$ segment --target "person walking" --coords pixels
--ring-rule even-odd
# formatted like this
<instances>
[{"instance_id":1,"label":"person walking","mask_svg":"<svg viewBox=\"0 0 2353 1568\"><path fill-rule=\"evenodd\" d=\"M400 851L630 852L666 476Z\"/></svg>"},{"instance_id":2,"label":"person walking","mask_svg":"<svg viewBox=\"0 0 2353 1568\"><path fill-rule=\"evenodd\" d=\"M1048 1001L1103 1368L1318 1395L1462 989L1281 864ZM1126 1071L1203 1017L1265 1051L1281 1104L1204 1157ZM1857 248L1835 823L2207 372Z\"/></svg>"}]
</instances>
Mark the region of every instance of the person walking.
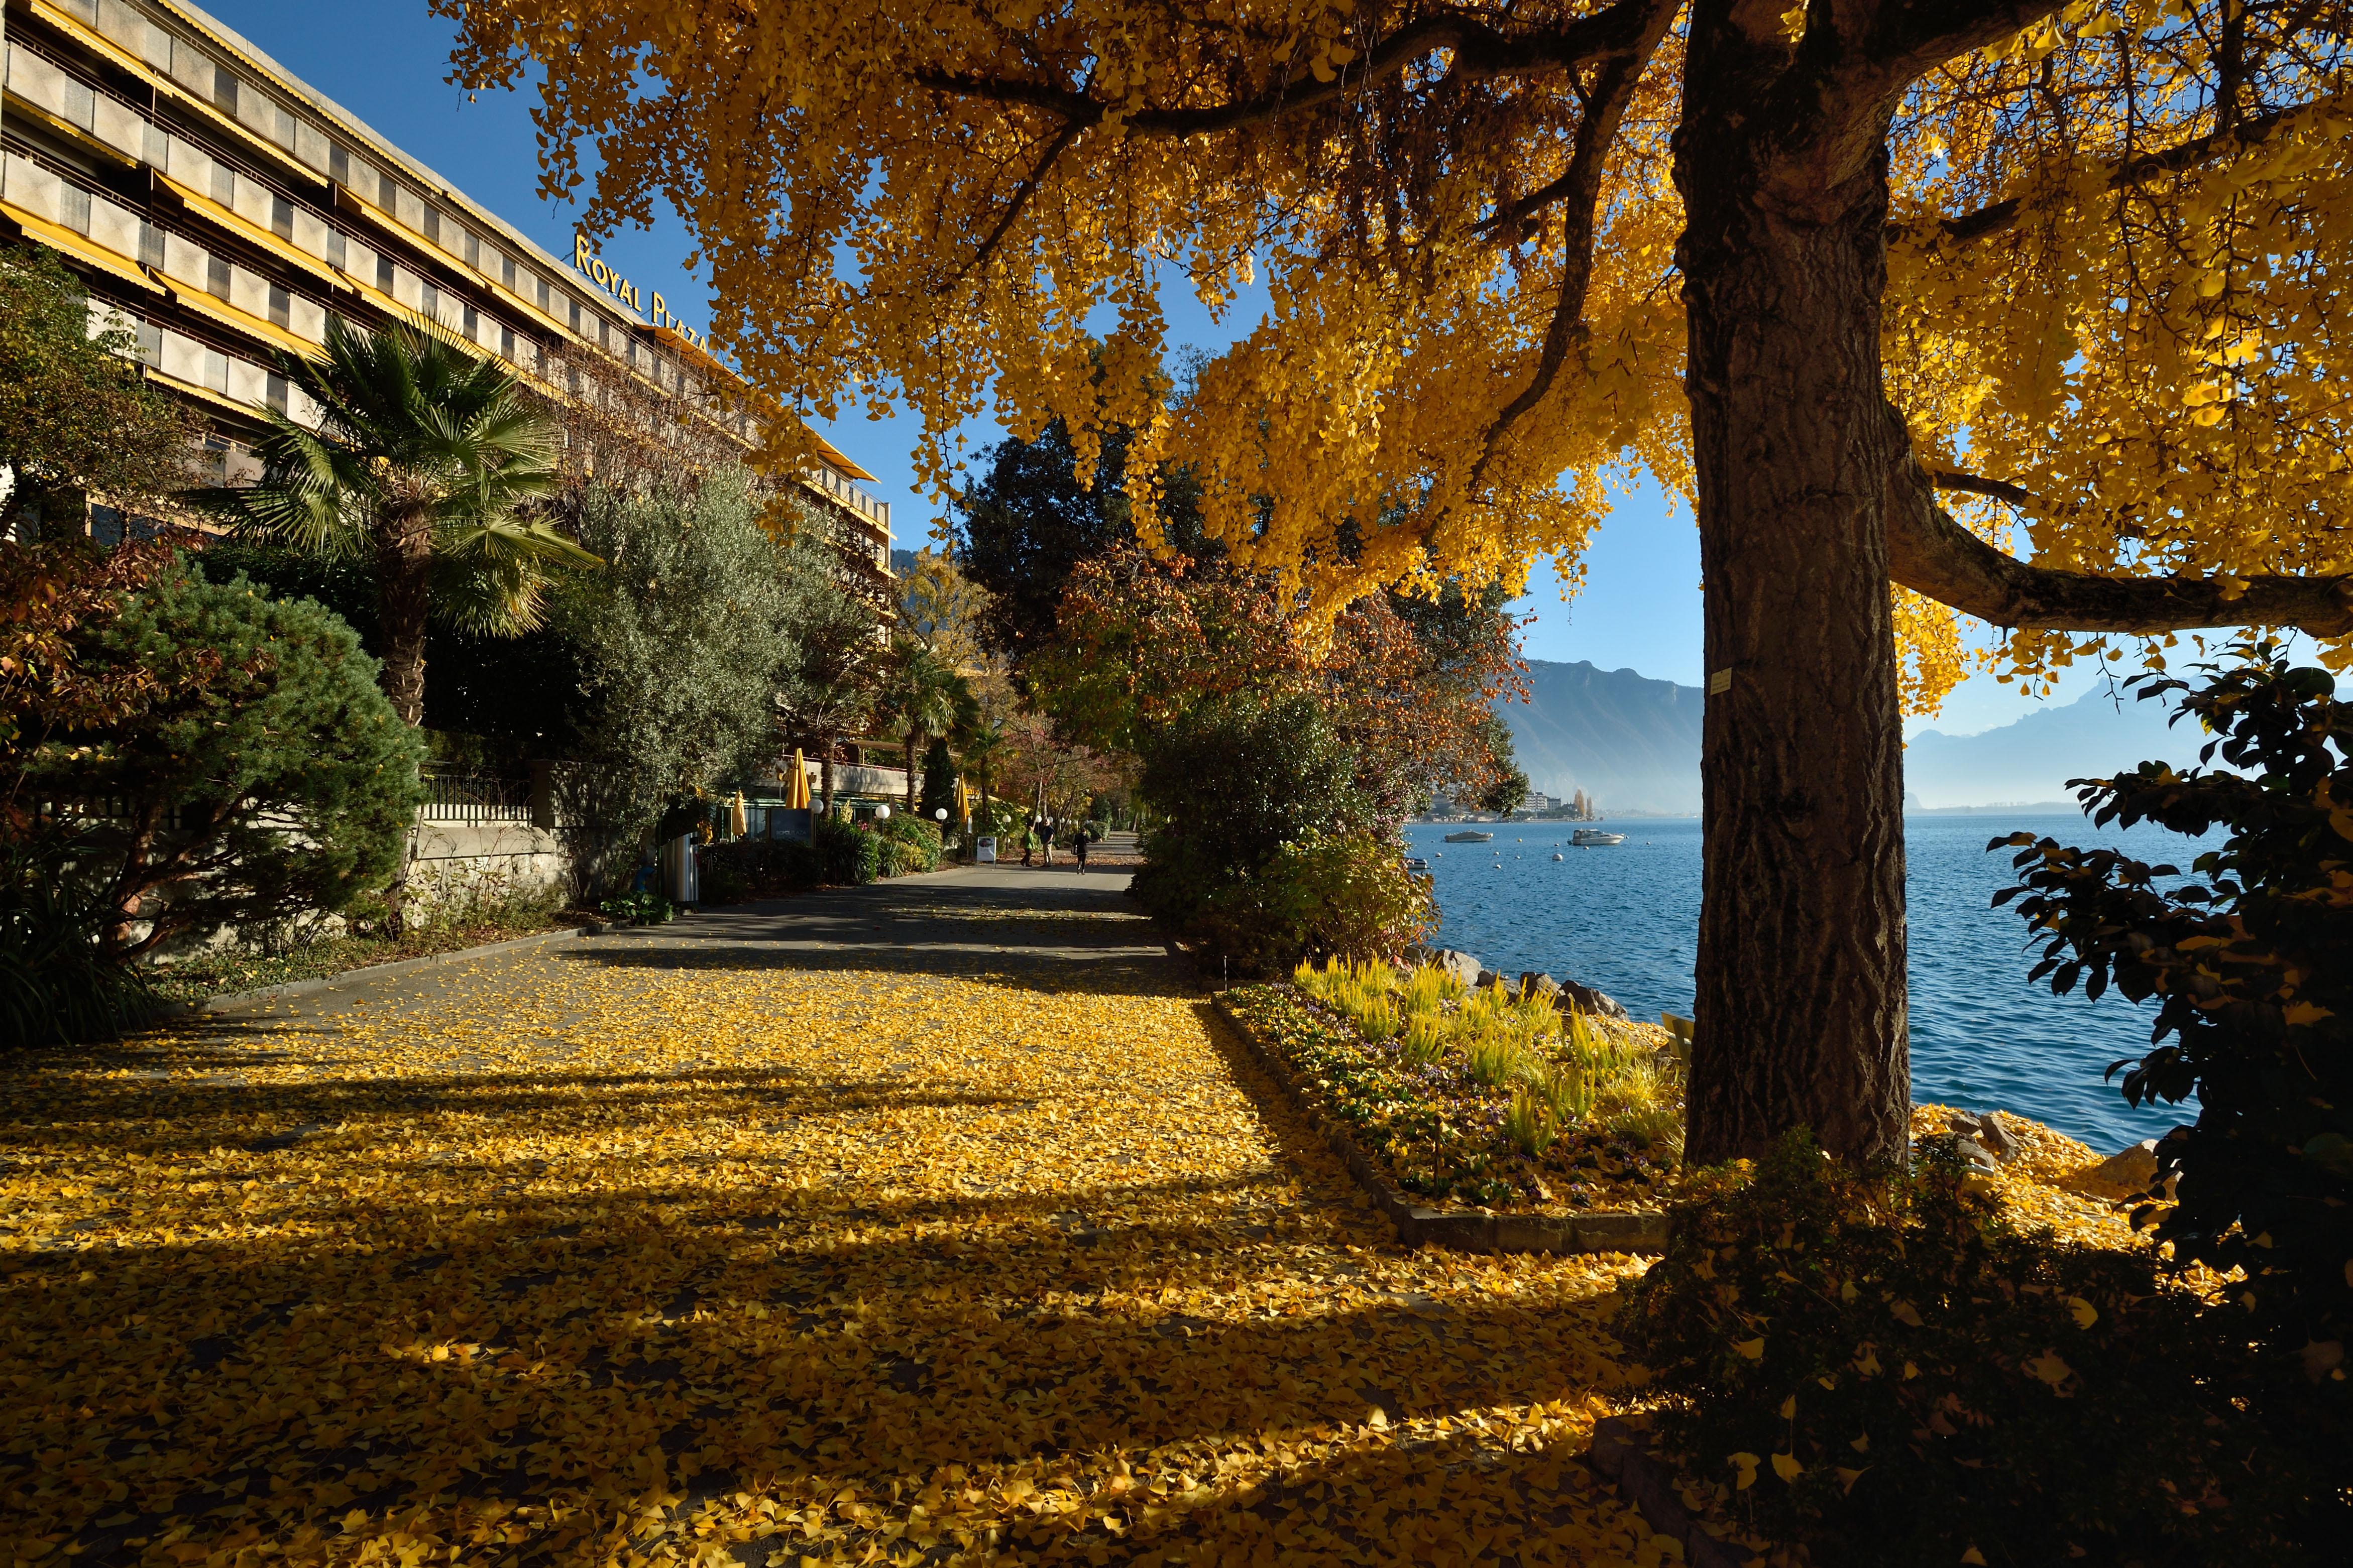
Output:
<instances>
[{"instance_id":1,"label":"person walking","mask_svg":"<svg viewBox=\"0 0 2353 1568\"><path fill-rule=\"evenodd\" d=\"M1090 839L1087 830L1082 826L1078 835L1075 847L1078 873L1084 874L1087 868L1087 860Z\"/></svg>"}]
</instances>

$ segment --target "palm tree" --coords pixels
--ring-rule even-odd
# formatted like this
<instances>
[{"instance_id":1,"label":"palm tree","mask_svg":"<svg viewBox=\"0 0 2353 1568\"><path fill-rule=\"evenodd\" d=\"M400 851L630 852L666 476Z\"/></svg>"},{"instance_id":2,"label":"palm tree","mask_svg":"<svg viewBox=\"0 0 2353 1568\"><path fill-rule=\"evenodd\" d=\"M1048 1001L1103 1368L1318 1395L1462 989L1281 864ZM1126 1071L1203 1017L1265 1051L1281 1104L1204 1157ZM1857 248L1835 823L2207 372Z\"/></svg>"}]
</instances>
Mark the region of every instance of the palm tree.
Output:
<instances>
[{"instance_id":1,"label":"palm tree","mask_svg":"<svg viewBox=\"0 0 2353 1568\"><path fill-rule=\"evenodd\" d=\"M406 324L378 334L335 318L329 322L322 358L280 355L280 371L320 408L316 430L278 413L261 447L266 476L255 488L206 500L237 520L245 533L324 557L373 557L375 563L385 693L406 723L422 722L427 616L480 634L518 635L540 624L550 562L600 563L527 509L558 489L556 426L508 373Z\"/></svg>"},{"instance_id":2,"label":"palm tree","mask_svg":"<svg viewBox=\"0 0 2353 1568\"><path fill-rule=\"evenodd\" d=\"M923 645L910 638L895 644L884 675L880 705L900 731L903 746L906 775L906 809L912 816L916 808L915 754L933 739L948 733L971 701L963 679L948 663Z\"/></svg>"}]
</instances>

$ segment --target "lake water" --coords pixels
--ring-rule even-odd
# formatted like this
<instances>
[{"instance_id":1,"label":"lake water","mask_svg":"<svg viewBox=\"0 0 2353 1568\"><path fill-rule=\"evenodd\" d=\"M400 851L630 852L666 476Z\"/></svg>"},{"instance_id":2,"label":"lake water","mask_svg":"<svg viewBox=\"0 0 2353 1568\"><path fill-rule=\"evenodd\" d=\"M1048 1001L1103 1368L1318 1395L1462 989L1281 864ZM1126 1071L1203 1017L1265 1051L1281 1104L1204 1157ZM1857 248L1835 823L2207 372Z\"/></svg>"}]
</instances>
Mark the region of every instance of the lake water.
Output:
<instances>
[{"instance_id":1,"label":"lake water","mask_svg":"<svg viewBox=\"0 0 2353 1568\"><path fill-rule=\"evenodd\" d=\"M2012 911L1990 908L1991 893L2010 882L2010 850L1986 853L1988 839L2020 829L2076 846L2114 845L2146 861L2188 864L2196 842L2158 828L2099 829L2079 815L1907 818L1911 1054L1915 1099L1980 1110L2000 1108L2035 1118L2109 1152L2194 1116L2194 1103L2134 1110L2102 1076L2108 1063L2145 1049L2154 1012L2111 993L2095 1003L2029 985L2025 925ZM1539 970L1601 989L1641 1019L1692 1012L1702 839L1697 820L1628 820L1601 825L1628 836L1622 846L1579 849L1568 847L1568 824L1490 824L1492 845L1444 845L1444 825L1410 825L1406 831L1414 852L1430 859L1443 922L1435 944L1468 951L1499 973Z\"/></svg>"}]
</instances>

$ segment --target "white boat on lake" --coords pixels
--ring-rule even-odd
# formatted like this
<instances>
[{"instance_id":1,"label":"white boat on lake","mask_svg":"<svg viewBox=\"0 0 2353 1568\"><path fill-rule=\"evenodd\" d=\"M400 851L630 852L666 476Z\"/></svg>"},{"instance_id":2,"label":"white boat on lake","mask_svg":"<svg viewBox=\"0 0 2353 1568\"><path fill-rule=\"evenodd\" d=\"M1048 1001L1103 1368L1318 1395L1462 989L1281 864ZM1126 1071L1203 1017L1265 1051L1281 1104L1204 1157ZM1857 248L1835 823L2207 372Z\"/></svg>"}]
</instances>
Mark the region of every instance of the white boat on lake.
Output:
<instances>
[{"instance_id":1,"label":"white boat on lake","mask_svg":"<svg viewBox=\"0 0 2353 1568\"><path fill-rule=\"evenodd\" d=\"M1593 828L1579 828L1573 833L1571 843L1577 847L1597 847L1620 845L1625 842L1626 835Z\"/></svg>"}]
</instances>

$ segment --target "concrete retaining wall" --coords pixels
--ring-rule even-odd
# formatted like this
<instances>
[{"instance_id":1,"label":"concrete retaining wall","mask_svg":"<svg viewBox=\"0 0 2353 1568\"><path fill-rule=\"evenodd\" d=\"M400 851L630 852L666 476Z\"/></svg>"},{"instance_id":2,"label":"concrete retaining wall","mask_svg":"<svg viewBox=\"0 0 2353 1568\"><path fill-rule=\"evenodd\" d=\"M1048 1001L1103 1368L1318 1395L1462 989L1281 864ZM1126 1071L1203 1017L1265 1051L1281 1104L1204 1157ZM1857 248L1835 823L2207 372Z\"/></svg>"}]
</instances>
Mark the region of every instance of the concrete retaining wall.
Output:
<instances>
[{"instance_id":1,"label":"concrete retaining wall","mask_svg":"<svg viewBox=\"0 0 2353 1568\"><path fill-rule=\"evenodd\" d=\"M521 898L565 897L569 890L566 861L555 834L525 822L459 823L427 820L419 824L408 880L408 896L422 912L427 908L459 915L474 908L505 904Z\"/></svg>"}]
</instances>

